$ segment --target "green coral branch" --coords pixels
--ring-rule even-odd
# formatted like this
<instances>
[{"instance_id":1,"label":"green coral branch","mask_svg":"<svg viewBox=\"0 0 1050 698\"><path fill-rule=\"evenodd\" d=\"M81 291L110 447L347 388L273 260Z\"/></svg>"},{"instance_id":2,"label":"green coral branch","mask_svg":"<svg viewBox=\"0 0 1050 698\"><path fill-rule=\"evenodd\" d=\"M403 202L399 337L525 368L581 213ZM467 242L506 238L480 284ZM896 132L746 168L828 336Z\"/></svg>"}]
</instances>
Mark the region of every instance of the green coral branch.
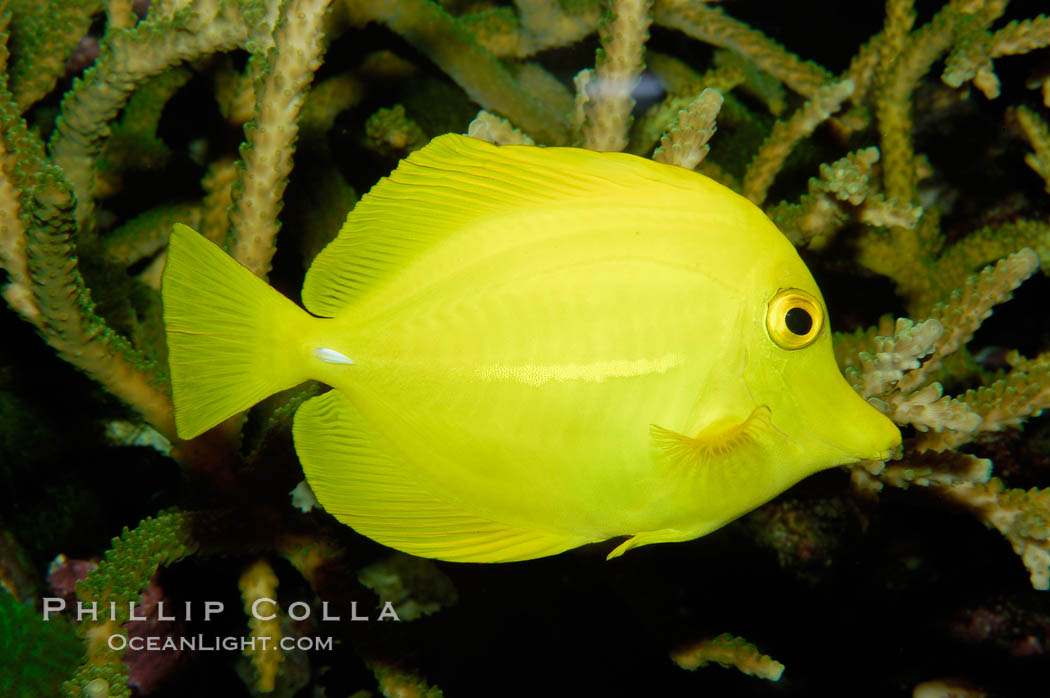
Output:
<instances>
[{"instance_id":1,"label":"green coral branch","mask_svg":"<svg viewBox=\"0 0 1050 698\"><path fill-rule=\"evenodd\" d=\"M660 102L645 113L632 130L628 152L638 155L647 155L677 120L680 112L690 106L704 90L709 88L723 96L745 81L745 74L742 65L745 61L727 61L702 75L678 60L667 55L649 53L647 59L649 71L656 75L665 86L669 94Z\"/></svg>"},{"instance_id":2,"label":"green coral branch","mask_svg":"<svg viewBox=\"0 0 1050 698\"><path fill-rule=\"evenodd\" d=\"M107 27L124 29L132 27L137 23L138 19L132 7L133 0L107 0L106 5Z\"/></svg>"},{"instance_id":3,"label":"green coral branch","mask_svg":"<svg viewBox=\"0 0 1050 698\"><path fill-rule=\"evenodd\" d=\"M993 34L986 31L975 32L953 50L946 61L942 79L948 85L958 87L971 79L989 100L999 97L1000 82L994 71L993 60L1004 55L1020 55L1050 44L1050 18L1041 15L1023 21L1014 20ZM997 18L1005 8L1005 2L996 6L990 16Z\"/></svg>"},{"instance_id":4,"label":"green coral branch","mask_svg":"<svg viewBox=\"0 0 1050 698\"><path fill-rule=\"evenodd\" d=\"M108 684L109 696L131 696L127 685L128 671L122 660L122 653L110 648L107 639L114 634L125 634L122 625L128 621L132 607L139 602L142 591L159 567L171 564L196 552L198 544L190 534L191 513L176 512L145 519L133 530L125 528L120 537L112 539L112 546L99 566L77 585L77 599L86 604L96 603L99 612L96 620L82 620L77 628L87 644L87 656L72 678L63 687L66 696L80 696L89 683L101 680Z\"/></svg>"},{"instance_id":5,"label":"green coral branch","mask_svg":"<svg viewBox=\"0 0 1050 698\"><path fill-rule=\"evenodd\" d=\"M124 109L119 121L113 125L111 136L106 142L98 163L96 181L96 196L103 198L122 189L121 175L128 170L143 171L163 169L170 155L169 147L156 135L164 107L177 90L187 82L191 75L189 70L177 68L163 73L145 82L133 92Z\"/></svg>"},{"instance_id":6,"label":"green coral branch","mask_svg":"<svg viewBox=\"0 0 1050 698\"><path fill-rule=\"evenodd\" d=\"M903 203L911 202L917 199L916 159L912 141L911 96L919 80L954 43L971 39L983 31L998 15L994 9L986 12L974 11L974 3L963 0L954 0L936 13L930 21L910 34L895 61L887 61L879 78L880 87L876 99L877 113L884 167L884 185L888 197Z\"/></svg>"},{"instance_id":7,"label":"green coral branch","mask_svg":"<svg viewBox=\"0 0 1050 698\"><path fill-rule=\"evenodd\" d=\"M916 224L921 213L920 207L898 207L888 203L876 189L872 170L880 157L877 148L871 147L854 152L834 162L820 165L820 178L811 178L808 183L808 193L802 196L798 203L780 202L766 212L777 226L795 245L821 249L850 219L847 204L853 208L861 221L875 226L898 225L910 227Z\"/></svg>"},{"instance_id":8,"label":"green coral branch","mask_svg":"<svg viewBox=\"0 0 1050 698\"><path fill-rule=\"evenodd\" d=\"M104 237L102 241L105 259L109 262L126 268L161 251L167 244L173 225L178 222L197 228L201 218L201 207L196 204L174 204L151 209L128 221Z\"/></svg>"},{"instance_id":9,"label":"green coral branch","mask_svg":"<svg viewBox=\"0 0 1050 698\"><path fill-rule=\"evenodd\" d=\"M744 194L758 205L762 204L777 172L781 170L787 157L796 144L811 134L817 126L835 112L854 90L852 81L845 80L824 86L786 121L778 121L749 164L744 177Z\"/></svg>"},{"instance_id":10,"label":"green coral branch","mask_svg":"<svg viewBox=\"0 0 1050 698\"><path fill-rule=\"evenodd\" d=\"M503 115L539 142L555 145L566 145L570 142L569 126L566 116L558 113L525 91L501 62L481 45L463 24L436 3L425 0L400 0L393 2L382 0L364 0L350 4L351 12L359 24L380 20L426 55L465 90L469 96L486 110Z\"/></svg>"},{"instance_id":11,"label":"green coral branch","mask_svg":"<svg viewBox=\"0 0 1050 698\"><path fill-rule=\"evenodd\" d=\"M862 46L843 76L853 81L855 89L851 99L854 104L860 105L880 79L885 79L889 74L884 70L880 72L880 66L887 67L893 63L896 56L900 54L915 21L914 0L888 0L886 4L886 19L883 30ZM850 122L857 121L857 127L862 128L867 125L867 116L863 120L851 119Z\"/></svg>"},{"instance_id":12,"label":"green coral branch","mask_svg":"<svg viewBox=\"0 0 1050 698\"><path fill-rule=\"evenodd\" d=\"M70 186L54 165L46 165L37 175L32 191L29 209L32 224L27 231L26 252L33 293L41 315L39 327L46 340L62 358L86 372L112 393L137 409L170 441L175 438L171 401L163 388L165 384L158 366L150 363L123 337L111 330L95 312L91 296L79 272L75 246L74 197Z\"/></svg>"},{"instance_id":13,"label":"green coral branch","mask_svg":"<svg viewBox=\"0 0 1050 698\"><path fill-rule=\"evenodd\" d=\"M763 70L803 96L813 98L822 87L834 81L834 76L816 63L803 60L760 32L725 14L722 10L703 3L689 2L685 0L659 0L654 7L654 20L657 24L677 30L706 43L733 50L745 56Z\"/></svg>"},{"instance_id":14,"label":"green coral branch","mask_svg":"<svg viewBox=\"0 0 1050 698\"><path fill-rule=\"evenodd\" d=\"M21 316L34 323L39 322L39 310L32 295L25 249L25 219L23 199L29 176L19 159L12 156L27 145L30 153L34 142L39 146L39 142L30 137L16 104L7 89L6 63L9 57L7 49L9 13L0 11L0 268L7 270L8 280L2 290L3 297ZM43 161L43 151L41 147L34 154L39 161Z\"/></svg>"},{"instance_id":15,"label":"green coral branch","mask_svg":"<svg viewBox=\"0 0 1050 698\"><path fill-rule=\"evenodd\" d=\"M193 6L177 11L172 19L147 19L131 29L116 29L107 33L97 61L63 98L60 116L50 143L55 163L60 166L73 187L77 200L77 222L80 229L92 228L93 201L95 197L95 162L110 132L109 124L124 106L133 90L143 81L187 60L239 47L247 38L244 23L230 4L219 0L198 0Z\"/></svg>"},{"instance_id":16,"label":"green coral branch","mask_svg":"<svg viewBox=\"0 0 1050 698\"><path fill-rule=\"evenodd\" d=\"M66 61L90 28L93 15L102 9L102 2L98 0L12 0L7 4L13 16L12 49L17 58L10 67L10 88L16 99L20 113L49 93L66 70Z\"/></svg>"},{"instance_id":17,"label":"green coral branch","mask_svg":"<svg viewBox=\"0 0 1050 698\"><path fill-rule=\"evenodd\" d=\"M521 16L509 7L498 7L464 15L459 18L465 28L475 36L479 44L499 58L527 58L542 51L572 44L592 33L598 25L601 3L596 0L582 0L573 4L571 8L562 7L562 3L557 0L518 0L516 4Z\"/></svg>"},{"instance_id":18,"label":"green coral branch","mask_svg":"<svg viewBox=\"0 0 1050 698\"><path fill-rule=\"evenodd\" d=\"M1050 128L1044 120L1035 112L1021 105L1017 110L1016 114L1025 136L1033 148L1033 152L1026 154L1025 161L1043 180L1046 191L1050 194Z\"/></svg>"},{"instance_id":19,"label":"green coral branch","mask_svg":"<svg viewBox=\"0 0 1050 698\"><path fill-rule=\"evenodd\" d=\"M675 119L669 126L667 131L661 138L661 144L652 155L654 160L676 165L691 170L695 169L706 156L710 149L708 142L715 132L717 114L723 103L723 96L715 90L707 88L683 109L679 111Z\"/></svg>"}]
</instances>

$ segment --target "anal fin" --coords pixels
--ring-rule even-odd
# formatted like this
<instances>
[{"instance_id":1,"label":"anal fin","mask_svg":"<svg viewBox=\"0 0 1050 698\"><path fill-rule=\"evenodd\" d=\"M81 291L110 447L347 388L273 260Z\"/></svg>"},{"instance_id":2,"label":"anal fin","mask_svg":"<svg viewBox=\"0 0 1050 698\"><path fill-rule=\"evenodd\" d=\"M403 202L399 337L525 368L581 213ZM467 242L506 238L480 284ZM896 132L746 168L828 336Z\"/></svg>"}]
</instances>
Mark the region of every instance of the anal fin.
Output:
<instances>
[{"instance_id":1,"label":"anal fin","mask_svg":"<svg viewBox=\"0 0 1050 698\"><path fill-rule=\"evenodd\" d=\"M459 508L433 493L424 478L380 435L370 426L350 400L336 389L303 403L296 414L293 429L296 448L309 483L321 505L331 514L360 533L390 547L418 556L460 562L509 562L547 556L593 541L589 538L530 529L501 522Z\"/></svg>"}]
</instances>

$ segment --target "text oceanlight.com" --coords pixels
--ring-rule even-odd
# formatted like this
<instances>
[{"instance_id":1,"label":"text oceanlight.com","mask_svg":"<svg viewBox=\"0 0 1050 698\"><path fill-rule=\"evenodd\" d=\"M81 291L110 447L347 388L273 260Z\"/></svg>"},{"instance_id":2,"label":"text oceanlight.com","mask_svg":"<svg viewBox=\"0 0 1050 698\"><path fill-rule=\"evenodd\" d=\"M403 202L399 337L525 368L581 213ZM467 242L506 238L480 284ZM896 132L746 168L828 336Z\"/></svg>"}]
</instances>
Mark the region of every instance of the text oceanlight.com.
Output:
<instances>
[{"instance_id":1,"label":"text oceanlight.com","mask_svg":"<svg viewBox=\"0 0 1050 698\"><path fill-rule=\"evenodd\" d=\"M271 636L245 637L234 636L218 637L201 635L177 638L152 636L144 637L128 637L122 634L111 634L106 644L114 651L121 651L128 649L138 651L248 651L255 652L266 651L276 648L286 651L300 650L307 651L333 649L333 637L281 637L276 643Z\"/></svg>"}]
</instances>

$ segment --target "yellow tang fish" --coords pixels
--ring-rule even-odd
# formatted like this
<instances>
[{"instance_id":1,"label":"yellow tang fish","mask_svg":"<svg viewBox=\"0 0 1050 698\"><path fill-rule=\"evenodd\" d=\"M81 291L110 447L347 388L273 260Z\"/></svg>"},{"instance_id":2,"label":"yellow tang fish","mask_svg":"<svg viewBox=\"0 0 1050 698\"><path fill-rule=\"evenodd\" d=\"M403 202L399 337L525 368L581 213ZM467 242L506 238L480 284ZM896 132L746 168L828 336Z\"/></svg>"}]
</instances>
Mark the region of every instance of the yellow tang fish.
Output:
<instances>
[{"instance_id":1,"label":"yellow tang fish","mask_svg":"<svg viewBox=\"0 0 1050 698\"><path fill-rule=\"evenodd\" d=\"M896 426L850 388L834 362L824 301L807 268L781 232L750 202L700 174L633 156L568 148L493 145L458 135L444 135L410 156L358 202L337 237L313 262L301 291L306 313L194 231L178 224L171 238L162 290L177 431L190 439L275 392L315 378L333 389L304 403L294 416L293 437L307 479L325 510L367 537L410 554L453 561L496 562L537 558L596 541L631 535L608 556L650 543L690 540L713 531L823 468L864 459L884 459L901 440Z\"/></svg>"}]
</instances>

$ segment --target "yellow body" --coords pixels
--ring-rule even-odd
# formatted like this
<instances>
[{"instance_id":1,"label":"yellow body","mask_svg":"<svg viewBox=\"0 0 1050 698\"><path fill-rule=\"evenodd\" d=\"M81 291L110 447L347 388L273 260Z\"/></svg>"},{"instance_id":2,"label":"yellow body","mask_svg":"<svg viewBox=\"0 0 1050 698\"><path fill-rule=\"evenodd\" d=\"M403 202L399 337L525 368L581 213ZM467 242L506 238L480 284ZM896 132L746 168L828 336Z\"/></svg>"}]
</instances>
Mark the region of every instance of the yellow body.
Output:
<instances>
[{"instance_id":1,"label":"yellow body","mask_svg":"<svg viewBox=\"0 0 1050 698\"><path fill-rule=\"evenodd\" d=\"M496 561L527 559L618 536L632 536L609 556L640 544L698 538L767 501L812 472L855 460L884 458L901 440L897 427L850 389L834 363L821 293L791 244L754 205L700 174L627 155L564 148L500 147L448 134L411 156L361 200L334 241L312 265L302 291L306 314L183 225L173 233L163 290L178 431L188 439L277 390L313 377L334 389L303 404L295 417L294 438L307 478L325 509L366 536L409 553L449 560ZM787 309L799 306L806 312L784 325Z\"/></svg>"}]
</instances>

